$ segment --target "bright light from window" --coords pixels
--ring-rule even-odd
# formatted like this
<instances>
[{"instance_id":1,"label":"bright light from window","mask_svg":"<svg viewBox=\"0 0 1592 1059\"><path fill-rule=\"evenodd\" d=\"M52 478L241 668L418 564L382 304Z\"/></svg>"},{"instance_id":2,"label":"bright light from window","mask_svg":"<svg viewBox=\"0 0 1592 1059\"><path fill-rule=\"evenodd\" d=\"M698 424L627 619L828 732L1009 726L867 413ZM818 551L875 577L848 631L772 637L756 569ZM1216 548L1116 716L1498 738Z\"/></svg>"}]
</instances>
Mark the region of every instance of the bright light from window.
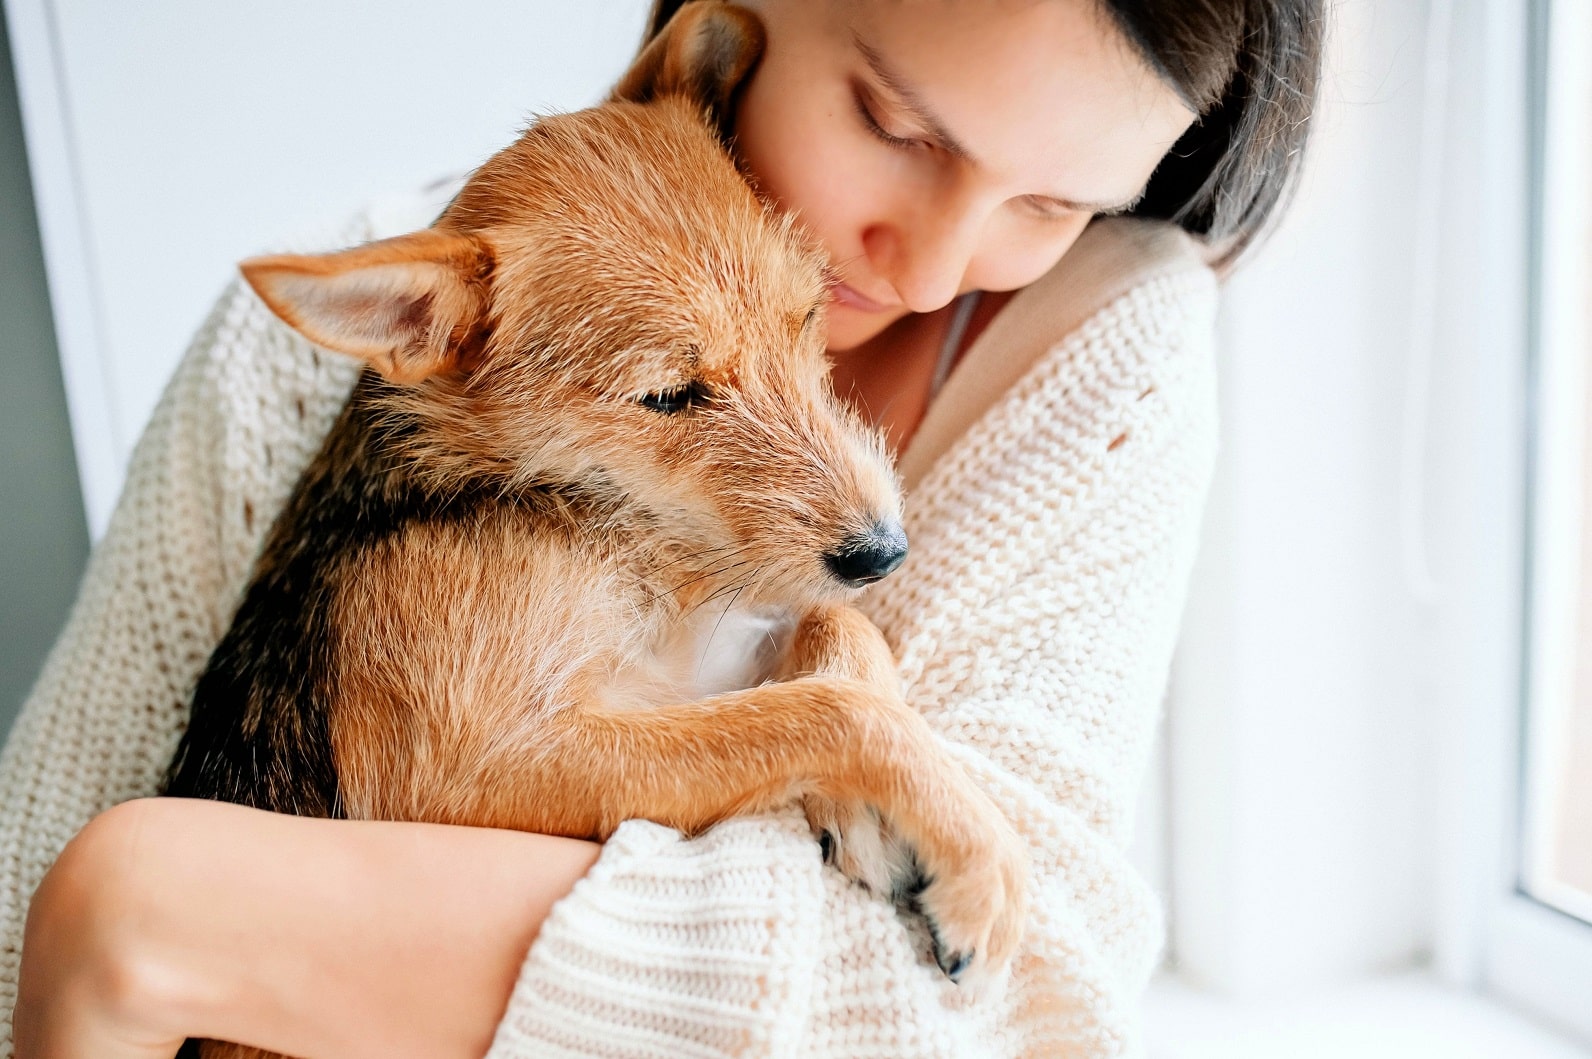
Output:
<instances>
[{"instance_id":1,"label":"bright light from window","mask_svg":"<svg viewBox=\"0 0 1592 1059\"><path fill-rule=\"evenodd\" d=\"M1535 899L1592 924L1592 369L1592 111L1592 75L1582 62L1567 62L1562 40L1550 44L1543 165L1538 319L1539 323L1535 482L1533 502L1531 664L1524 779L1522 888Z\"/></svg>"}]
</instances>

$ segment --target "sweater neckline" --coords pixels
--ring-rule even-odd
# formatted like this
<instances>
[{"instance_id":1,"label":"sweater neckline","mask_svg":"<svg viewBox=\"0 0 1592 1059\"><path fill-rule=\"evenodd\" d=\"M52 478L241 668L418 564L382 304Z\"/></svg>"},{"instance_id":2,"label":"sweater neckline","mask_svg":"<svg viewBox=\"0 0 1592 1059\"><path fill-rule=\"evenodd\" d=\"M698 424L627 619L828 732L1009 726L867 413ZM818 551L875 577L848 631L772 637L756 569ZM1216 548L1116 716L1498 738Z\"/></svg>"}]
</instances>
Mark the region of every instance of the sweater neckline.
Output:
<instances>
[{"instance_id":1,"label":"sweater neckline","mask_svg":"<svg viewBox=\"0 0 1592 1059\"><path fill-rule=\"evenodd\" d=\"M1169 223L1114 216L1093 221L1056 266L1038 280L1014 294L955 363L898 460L898 470L910 494L980 418L992 412L1035 363L1091 317L1130 290L1152 278L1191 267L1206 268L1191 237Z\"/></svg>"}]
</instances>

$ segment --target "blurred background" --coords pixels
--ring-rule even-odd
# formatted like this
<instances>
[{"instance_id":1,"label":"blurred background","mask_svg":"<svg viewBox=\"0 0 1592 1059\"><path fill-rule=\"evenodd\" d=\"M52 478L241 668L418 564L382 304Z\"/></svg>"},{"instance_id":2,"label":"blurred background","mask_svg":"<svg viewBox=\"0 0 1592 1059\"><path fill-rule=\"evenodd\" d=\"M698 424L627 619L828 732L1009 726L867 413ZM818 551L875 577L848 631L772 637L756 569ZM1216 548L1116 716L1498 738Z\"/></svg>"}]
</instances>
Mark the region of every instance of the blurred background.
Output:
<instances>
[{"instance_id":1,"label":"blurred background","mask_svg":"<svg viewBox=\"0 0 1592 1059\"><path fill-rule=\"evenodd\" d=\"M1592 573L1592 371L1592 0L1334 0L1325 97L1303 183L1284 224L1226 285L1220 328L1224 449L1167 704L1165 738L1145 795L1135 856L1168 901L1172 938L1148 1008L1155 1057L1592 1056ZM510 139L532 113L594 103L627 61L640 37L644 0L578 4L545 0L279 0L260 6L190 0L5 0L0 83L0 344L0 733L11 722L67 612L91 542L104 530L131 447L185 345L240 259L471 167Z\"/></svg>"}]
</instances>

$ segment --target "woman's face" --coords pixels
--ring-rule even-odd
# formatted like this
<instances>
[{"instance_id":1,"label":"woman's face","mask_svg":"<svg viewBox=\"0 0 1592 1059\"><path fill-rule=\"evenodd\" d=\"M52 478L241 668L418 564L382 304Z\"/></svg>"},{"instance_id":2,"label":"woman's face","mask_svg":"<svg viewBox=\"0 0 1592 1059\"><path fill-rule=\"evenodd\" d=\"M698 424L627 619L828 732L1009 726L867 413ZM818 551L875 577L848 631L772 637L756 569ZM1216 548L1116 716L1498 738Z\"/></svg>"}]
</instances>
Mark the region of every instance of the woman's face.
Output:
<instances>
[{"instance_id":1,"label":"woman's face","mask_svg":"<svg viewBox=\"0 0 1592 1059\"><path fill-rule=\"evenodd\" d=\"M768 34L767 50L741 98L735 121L739 151L764 193L796 214L827 248L838 277L829 312L829 347L836 352L853 349L905 315L940 309L962 291L1011 290L1030 284L1053 266L1095 214L1124 209L1139 196L1160 159L1195 118L1172 89L1149 69L1094 0L742 0L761 16Z\"/></svg>"}]
</instances>

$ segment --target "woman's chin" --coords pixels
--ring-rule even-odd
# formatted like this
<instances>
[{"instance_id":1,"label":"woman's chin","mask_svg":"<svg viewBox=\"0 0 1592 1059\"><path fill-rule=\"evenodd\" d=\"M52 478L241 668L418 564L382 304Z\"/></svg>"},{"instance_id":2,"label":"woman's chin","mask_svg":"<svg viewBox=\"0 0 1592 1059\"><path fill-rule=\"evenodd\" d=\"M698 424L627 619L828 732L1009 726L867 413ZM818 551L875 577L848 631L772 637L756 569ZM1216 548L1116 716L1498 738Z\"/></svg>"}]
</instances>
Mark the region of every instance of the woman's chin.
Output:
<instances>
[{"instance_id":1,"label":"woman's chin","mask_svg":"<svg viewBox=\"0 0 1592 1059\"><path fill-rule=\"evenodd\" d=\"M905 310L881 312L864 312L832 301L828 309L828 335L827 348L832 353L844 353L852 351L877 337L889 327L908 314Z\"/></svg>"}]
</instances>

